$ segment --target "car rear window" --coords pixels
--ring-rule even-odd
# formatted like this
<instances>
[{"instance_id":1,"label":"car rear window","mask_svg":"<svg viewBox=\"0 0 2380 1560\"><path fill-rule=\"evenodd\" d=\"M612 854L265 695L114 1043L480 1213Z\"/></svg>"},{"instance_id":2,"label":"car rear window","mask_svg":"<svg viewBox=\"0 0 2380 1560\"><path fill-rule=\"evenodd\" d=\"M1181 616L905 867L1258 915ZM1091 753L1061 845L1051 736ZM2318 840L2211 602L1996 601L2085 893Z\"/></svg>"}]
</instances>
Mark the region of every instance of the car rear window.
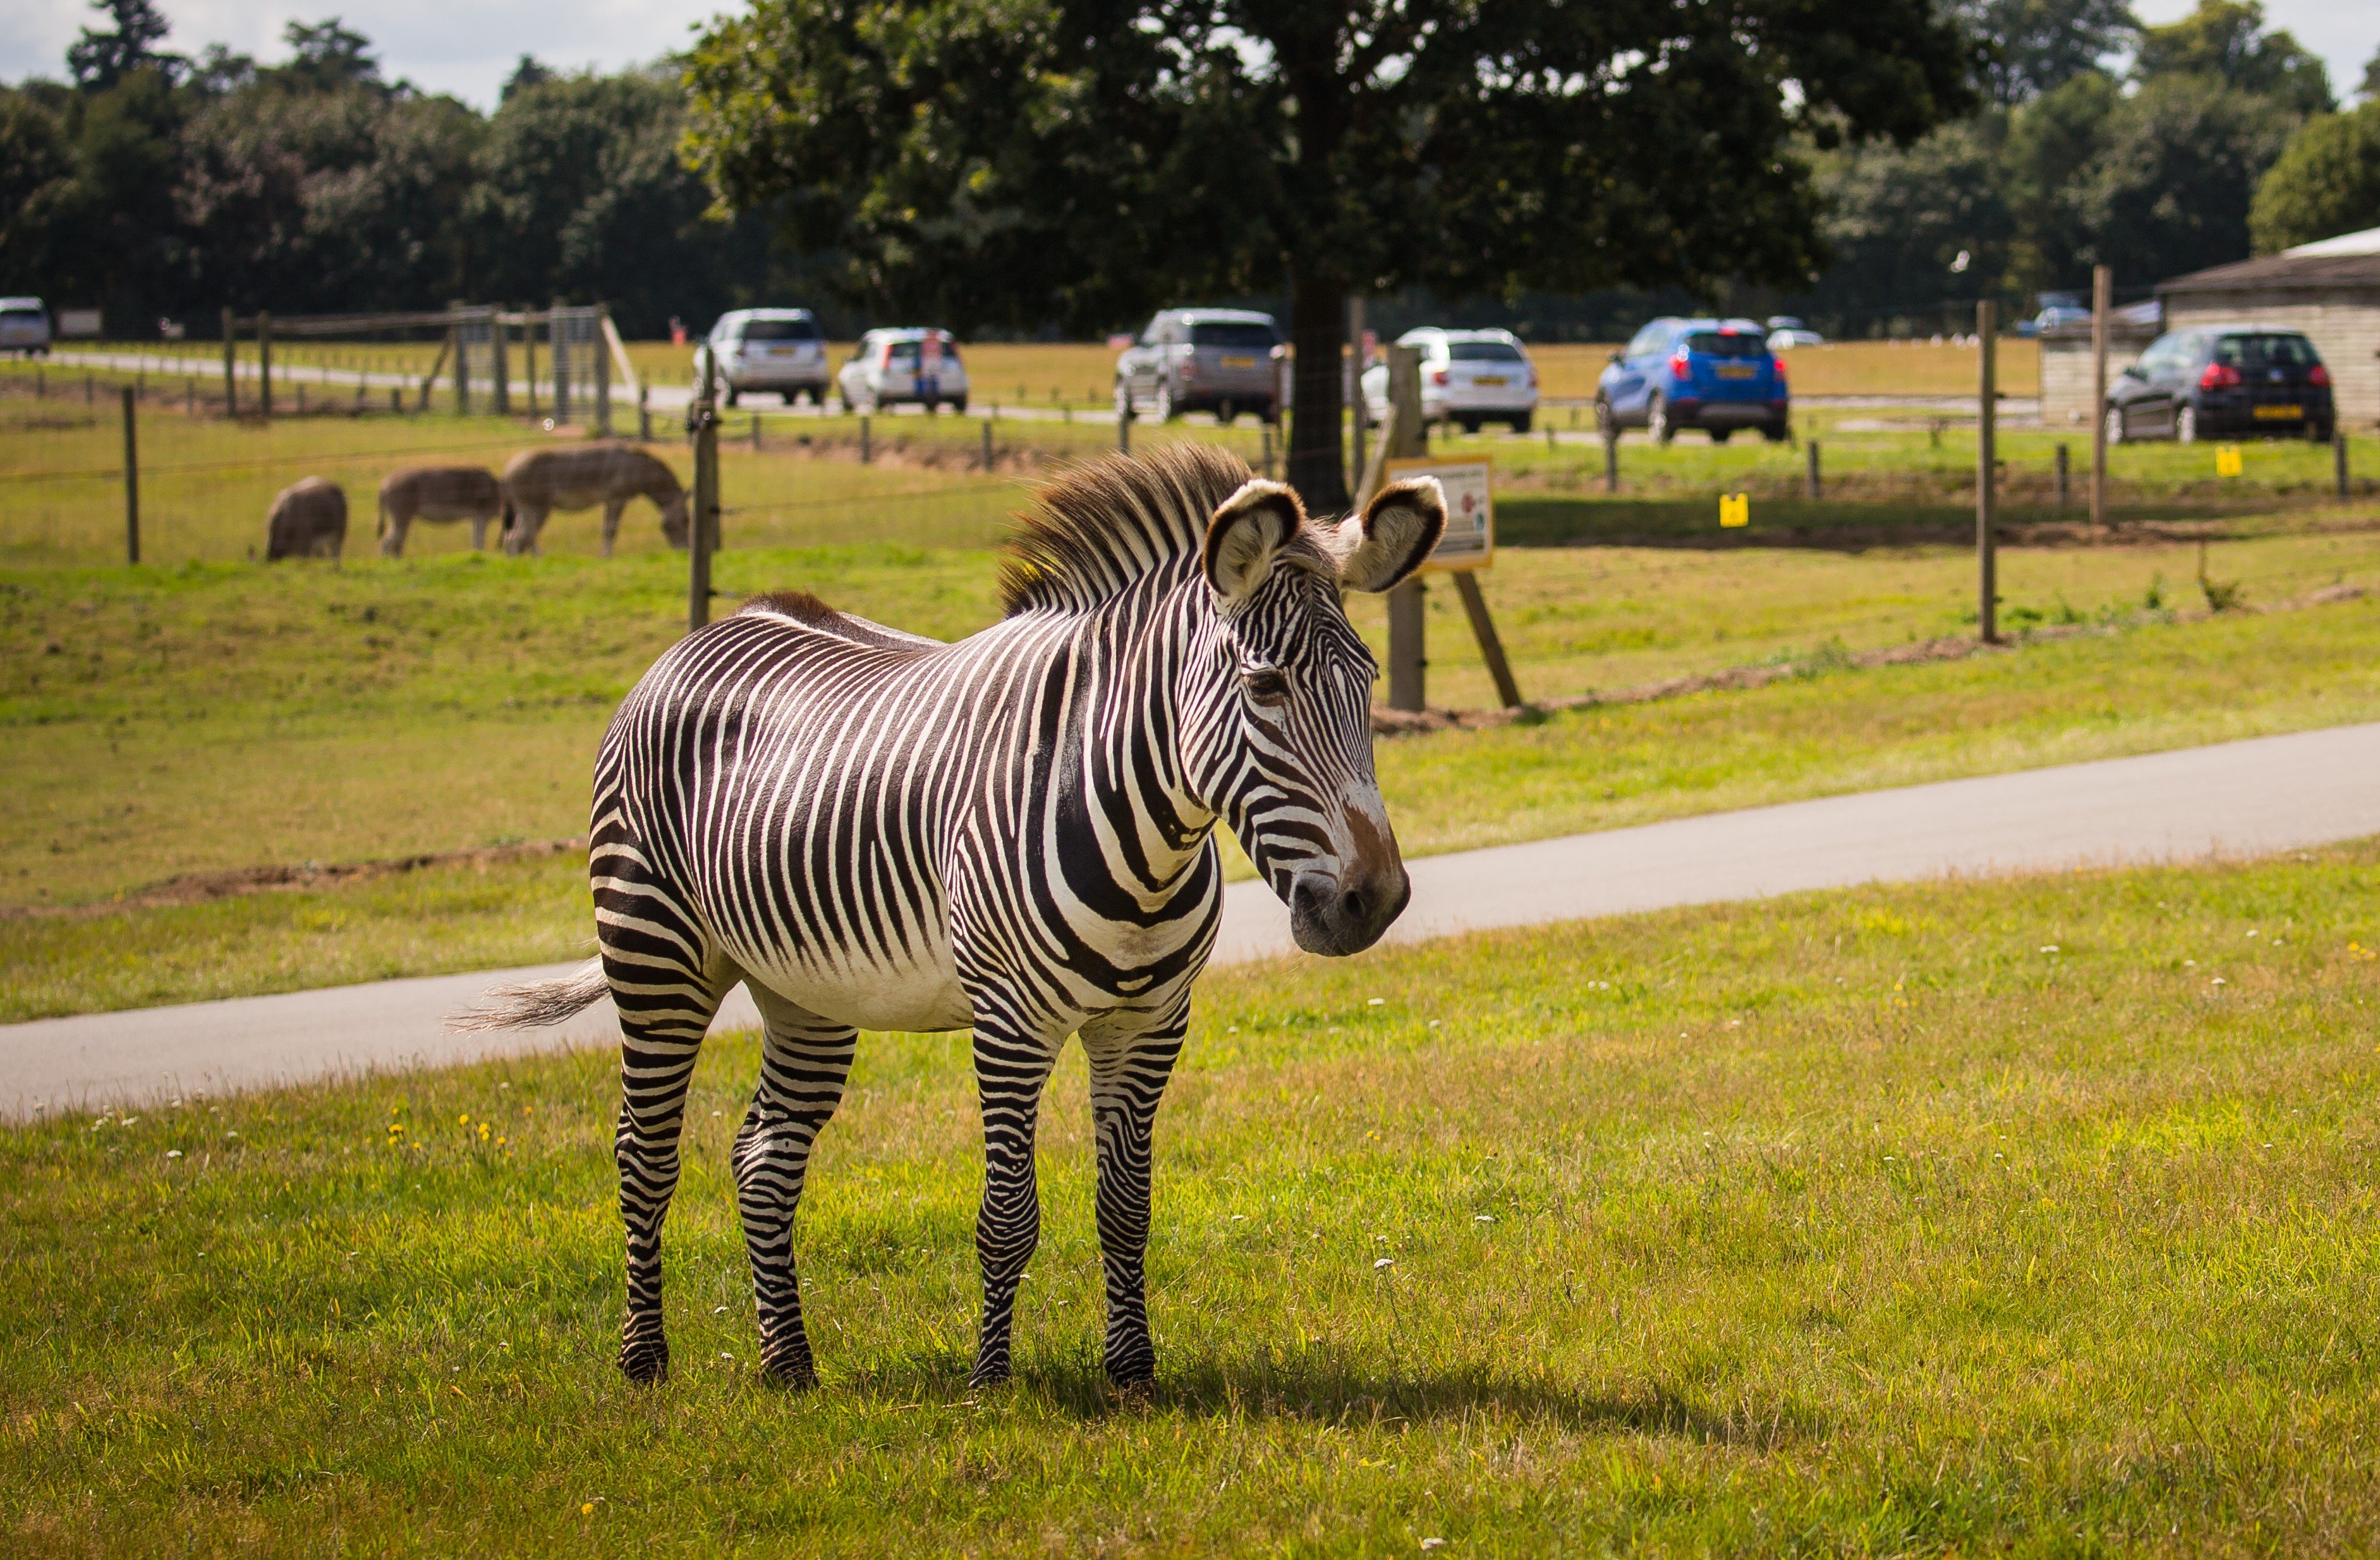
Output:
<instances>
[{"instance_id":1,"label":"car rear window","mask_svg":"<svg viewBox=\"0 0 2380 1560\"><path fill-rule=\"evenodd\" d=\"M820 339L815 322L808 320L780 320L757 319L745 321L741 339L751 342L807 342Z\"/></svg>"},{"instance_id":2,"label":"car rear window","mask_svg":"<svg viewBox=\"0 0 2380 1560\"><path fill-rule=\"evenodd\" d=\"M915 340L893 342L888 345L888 362L914 367L921 363L922 344ZM941 345L940 363L955 366L960 359L955 345L947 342Z\"/></svg>"},{"instance_id":3,"label":"car rear window","mask_svg":"<svg viewBox=\"0 0 2380 1560\"><path fill-rule=\"evenodd\" d=\"M1454 342L1449 344L1449 357L1452 361L1525 362L1525 357L1519 348L1510 344L1496 342Z\"/></svg>"},{"instance_id":4,"label":"car rear window","mask_svg":"<svg viewBox=\"0 0 2380 1560\"><path fill-rule=\"evenodd\" d=\"M2237 369L2310 368L2321 362L2309 339L2294 334L2223 335L2216 343L2213 360L2217 364Z\"/></svg>"},{"instance_id":5,"label":"car rear window","mask_svg":"<svg viewBox=\"0 0 2380 1560\"><path fill-rule=\"evenodd\" d=\"M37 309L18 308L0 308L0 319L25 321L40 321L43 317L42 311Z\"/></svg>"},{"instance_id":6,"label":"car rear window","mask_svg":"<svg viewBox=\"0 0 2380 1560\"><path fill-rule=\"evenodd\" d=\"M1691 352L1699 355L1737 358L1766 357L1769 353L1763 336L1747 333L1698 332L1688 335L1686 345Z\"/></svg>"},{"instance_id":7,"label":"car rear window","mask_svg":"<svg viewBox=\"0 0 2380 1560\"><path fill-rule=\"evenodd\" d=\"M1278 332L1271 325L1260 322L1236 321L1195 322L1191 328L1191 344L1196 347L1248 349L1268 351L1279 343Z\"/></svg>"}]
</instances>

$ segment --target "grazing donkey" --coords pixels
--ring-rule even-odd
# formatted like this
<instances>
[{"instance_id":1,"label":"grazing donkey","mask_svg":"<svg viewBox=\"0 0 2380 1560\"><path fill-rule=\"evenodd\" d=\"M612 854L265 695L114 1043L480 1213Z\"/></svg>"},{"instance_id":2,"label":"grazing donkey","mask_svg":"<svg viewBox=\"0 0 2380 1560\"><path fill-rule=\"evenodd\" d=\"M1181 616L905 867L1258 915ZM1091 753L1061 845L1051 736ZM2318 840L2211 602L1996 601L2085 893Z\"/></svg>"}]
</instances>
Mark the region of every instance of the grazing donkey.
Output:
<instances>
[{"instance_id":1,"label":"grazing donkey","mask_svg":"<svg viewBox=\"0 0 2380 1560\"><path fill-rule=\"evenodd\" d=\"M347 502L342 487L319 477L307 477L279 492L268 512L267 562L298 557L340 558L347 527Z\"/></svg>"},{"instance_id":2,"label":"grazing donkey","mask_svg":"<svg viewBox=\"0 0 2380 1560\"><path fill-rule=\"evenodd\" d=\"M972 1030L988 1167L977 1232L984 1294L975 1383L1009 1376L1013 1303L1039 1232L1033 1139L1042 1087L1066 1038L1079 1034L1089 1062L1106 1296L1105 1370L1118 1385L1143 1387L1156 1369L1144 1298L1153 1122L1221 913L1222 866L1213 830L1224 822L1290 911L1296 942L1318 954L1351 955L1377 940L1405 906L1409 885L1375 780L1367 704L1376 667L1342 608L1341 587L1382 591L1412 574L1441 536L1446 511L1434 479L1390 486L1357 517L1316 524L1293 492L1212 447L1183 443L1135 461L1111 455L1048 487L1008 548L1002 623L948 646L842 615L805 594L763 597L676 645L648 671L615 715L596 759L590 856L600 959L569 978L503 991L464 1028L557 1022L610 994L623 1026L623 1100L614 1140L628 1252L622 1370L639 1382L666 1373L660 1234L677 1179L685 1097L700 1043L724 993L745 982L765 1021L760 1081L732 1155L755 1281L764 1369L787 1385L815 1381L796 1283L791 1230L814 1142L842 1098L858 1029Z\"/></svg>"},{"instance_id":3,"label":"grazing donkey","mask_svg":"<svg viewBox=\"0 0 2380 1560\"><path fill-rule=\"evenodd\" d=\"M417 519L427 522L470 521L473 550L483 549L487 526L502 517L504 493L497 477L484 467L466 466L405 466L386 477L380 485L378 527L383 557L401 557L410 525Z\"/></svg>"},{"instance_id":4,"label":"grazing donkey","mask_svg":"<svg viewBox=\"0 0 2380 1560\"><path fill-rule=\"evenodd\" d=\"M611 557L624 510L630 500L642 495L660 508L663 535L673 547L686 548L689 538L687 497L674 471L657 456L632 445L602 443L528 451L511 459L504 472L504 548L509 554L534 553L546 514L556 510L570 512L603 505L602 552Z\"/></svg>"}]
</instances>

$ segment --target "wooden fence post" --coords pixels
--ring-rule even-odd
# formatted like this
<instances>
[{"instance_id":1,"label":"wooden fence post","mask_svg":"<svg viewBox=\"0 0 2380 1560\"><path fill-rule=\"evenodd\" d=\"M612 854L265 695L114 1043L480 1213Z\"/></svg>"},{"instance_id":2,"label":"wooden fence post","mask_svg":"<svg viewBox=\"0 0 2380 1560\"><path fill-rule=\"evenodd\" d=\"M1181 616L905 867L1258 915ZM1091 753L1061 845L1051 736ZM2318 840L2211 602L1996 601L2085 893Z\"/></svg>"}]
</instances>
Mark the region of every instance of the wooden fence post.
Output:
<instances>
[{"instance_id":1,"label":"wooden fence post","mask_svg":"<svg viewBox=\"0 0 2380 1560\"><path fill-rule=\"evenodd\" d=\"M1823 493L1820 446L1819 441L1814 439L1808 441L1806 448L1807 474L1807 498L1812 502L1821 502Z\"/></svg>"},{"instance_id":2,"label":"wooden fence post","mask_svg":"<svg viewBox=\"0 0 2380 1560\"><path fill-rule=\"evenodd\" d=\"M233 310L227 307L222 310L223 360L226 417L236 417L237 414L237 400L236 383L236 321Z\"/></svg>"},{"instance_id":3,"label":"wooden fence post","mask_svg":"<svg viewBox=\"0 0 2380 1560\"><path fill-rule=\"evenodd\" d=\"M2094 398L2092 405L2092 465L2090 483L2090 519L2094 528L2104 528L2107 524L2107 451L2106 416L2107 387L2107 335L2112 296L2112 273L2110 266L2095 265L2093 272L2092 335Z\"/></svg>"},{"instance_id":4,"label":"wooden fence post","mask_svg":"<svg viewBox=\"0 0 2380 1560\"><path fill-rule=\"evenodd\" d=\"M125 494L128 564L137 565L140 561L139 488L136 424L136 393L127 386L122 392Z\"/></svg>"},{"instance_id":5,"label":"wooden fence post","mask_svg":"<svg viewBox=\"0 0 2380 1560\"><path fill-rule=\"evenodd\" d=\"M273 414L270 313L261 309L257 317L257 334L260 360L260 385L259 406L260 416L269 421Z\"/></svg>"},{"instance_id":6,"label":"wooden fence post","mask_svg":"<svg viewBox=\"0 0 2380 1560\"><path fill-rule=\"evenodd\" d=\"M1389 591L1387 601L1389 638L1389 706L1395 710L1419 713L1426 707L1426 587L1417 574ZM1389 425L1383 429L1382 462L1424 455L1419 348L1395 345L1388 349Z\"/></svg>"},{"instance_id":7,"label":"wooden fence post","mask_svg":"<svg viewBox=\"0 0 2380 1560\"><path fill-rule=\"evenodd\" d=\"M1985 644L1997 642L1996 605L1997 601L1995 516L1996 513L1996 362L1997 303L1986 298L1976 305L1976 333L1979 356L1976 536L1978 564L1979 638Z\"/></svg>"},{"instance_id":8,"label":"wooden fence post","mask_svg":"<svg viewBox=\"0 0 2380 1560\"><path fill-rule=\"evenodd\" d=\"M706 354L702 375L687 414L687 427L694 439L695 478L689 540L688 633L698 631L708 623L710 594L711 550L715 546L720 498L718 470L718 424L713 406L715 367Z\"/></svg>"}]
</instances>

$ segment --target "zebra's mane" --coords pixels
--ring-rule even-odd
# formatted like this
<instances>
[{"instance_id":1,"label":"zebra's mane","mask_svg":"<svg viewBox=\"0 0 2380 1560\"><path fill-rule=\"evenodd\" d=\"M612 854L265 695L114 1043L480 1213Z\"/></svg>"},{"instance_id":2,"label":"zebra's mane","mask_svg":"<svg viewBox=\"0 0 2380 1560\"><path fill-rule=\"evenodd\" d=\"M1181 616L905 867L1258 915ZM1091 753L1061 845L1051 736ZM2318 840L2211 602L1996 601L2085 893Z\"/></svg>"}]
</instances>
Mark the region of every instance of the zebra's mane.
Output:
<instances>
[{"instance_id":1,"label":"zebra's mane","mask_svg":"<svg viewBox=\"0 0 2380 1560\"><path fill-rule=\"evenodd\" d=\"M1135 580L1180 558L1198 556L1212 512L1253 476L1237 456L1200 442L1187 441L1158 448L1136 459L1112 453L1081 466L1039 490L1033 509L1017 516L1015 527L1004 544L1000 583L1004 616L1038 611L1087 611L1118 595Z\"/></svg>"}]
</instances>

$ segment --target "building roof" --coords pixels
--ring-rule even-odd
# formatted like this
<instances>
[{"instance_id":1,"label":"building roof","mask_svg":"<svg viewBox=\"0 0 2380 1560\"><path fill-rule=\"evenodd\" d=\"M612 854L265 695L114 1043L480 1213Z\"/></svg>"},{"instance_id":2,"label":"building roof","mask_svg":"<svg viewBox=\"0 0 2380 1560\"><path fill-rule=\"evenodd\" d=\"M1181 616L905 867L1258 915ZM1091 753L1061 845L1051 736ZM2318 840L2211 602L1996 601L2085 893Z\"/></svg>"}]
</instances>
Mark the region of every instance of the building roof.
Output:
<instances>
[{"instance_id":1,"label":"building roof","mask_svg":"<svg viewBox=\"0 0 2380 1560\"><path fill-rule=\"evenodd\" d=\"M2380 253L2380 226L2286 248L2282 253L2289 257L2367 255Z\"/></svg>"},{"instance_id":2,"label":"building roof","mask_svg":"<svg viewBox=\"0 0 2380 1560\"><path fill-rule=\"evenodd\" d=\"M2380 229L2369 234L2346 235L2277 254L2211 268L2158 284L2158 296L2259 289L2302 290L2352 288L2380 289Z\"/></svg>"}]
</instances>

